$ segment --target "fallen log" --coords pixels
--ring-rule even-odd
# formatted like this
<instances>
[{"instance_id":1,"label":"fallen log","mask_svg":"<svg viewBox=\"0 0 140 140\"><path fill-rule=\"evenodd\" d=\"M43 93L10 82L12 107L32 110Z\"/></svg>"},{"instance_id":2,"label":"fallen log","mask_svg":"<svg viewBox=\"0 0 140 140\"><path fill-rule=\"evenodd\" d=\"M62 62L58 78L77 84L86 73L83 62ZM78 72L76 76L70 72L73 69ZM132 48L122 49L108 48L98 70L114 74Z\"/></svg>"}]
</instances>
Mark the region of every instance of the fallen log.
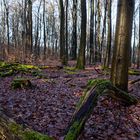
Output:
<instances>
[{"instance_id":1,"label":"fallen log","mask_svg":"<svg viewBox=\"0 0 140 140\"><path fill-rule=\"evenodd\" d=\"M0 140L52 140L54 139L50 137L34 131L28 128L24 128L20 125L15 122L6 115L5 116L5 112L1 109L0 110Z\"/></svg>"},{"instance_id":2,"label":"fallen log","mask_svg":"<svg viewBox=\"0 0 140 140\"><path fill-rule=\"evenodd\" d=\"M76 111L73 116L71 121L65 132L65 140L76 140L82 131L84 127L85 123L91 114L93 109L96 107L99 96L105 95L106 94L112 97L121 101L127 105L130 105L135 104L139 101L136 98L121 90L113 86L110 81L104 80L94 80L89 83L88 87L80 101L80 103L79 103Z\"/></svg>"}]
</instances>

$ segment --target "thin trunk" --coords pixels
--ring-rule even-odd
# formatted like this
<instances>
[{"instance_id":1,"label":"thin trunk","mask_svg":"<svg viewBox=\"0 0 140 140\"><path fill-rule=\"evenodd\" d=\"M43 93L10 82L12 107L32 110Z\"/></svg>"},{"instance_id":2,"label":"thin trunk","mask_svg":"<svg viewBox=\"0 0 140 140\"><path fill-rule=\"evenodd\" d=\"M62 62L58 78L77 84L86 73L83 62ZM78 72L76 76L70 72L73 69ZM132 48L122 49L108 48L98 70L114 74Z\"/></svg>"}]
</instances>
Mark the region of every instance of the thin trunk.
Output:
<instances>
[{"instance_id":1,"label":"thin trunk","mask_svg":"<svg viewBox=\"0 0 140 140\"><path fill-rule=\"evenodd\" d=\"M104 17L103 26L102 36L101 41L101 59L102 57L102 53L104 41L104 37L106 29L106 19L107 7L108 3L107 5L107 0L106 0L104 5L105 5Z\"/></svg>"},{"instance_id":2,"label":"thin trunk","mask_svg":"<svg viewBox=\"0 0 140 140\"><path fill-rule=\"evenodd\" d=\"M97 6L98 10L98 20L97 33L97 45L98 47L97 52L97 58L100 63L101 61L101 37L100 33L101 27L101 0L98 0Z\"/></svg>"},{"instance_id":3,"label":"thin trunk","mask_svg":"<svg viewBox=\"0 0 140 140\"><path fill-rule=\"evenodd\" d=\"M43 56L44 54L44 59L46 59L46 27L45 16L46 14L45 13L46 5L45 0L43 0L43 35L44 47Z\"/></svg>"},{"instance_id":4,"label":"thin trunk","mask_svg":"<svg viewBox=\"0 0 140 140\"><path fill-rule=\"evenodd\" d=\"M28 0L27 3L28 7L27 8L27 18L25 19L27 19L26 23L27 21L26 28L26 48L27 46L26 51L30 51L25 53L30 55L32 52L32 0Z\"/></svg>"},{"instance_id":5,"label":"thin trunk","mask_svg":"<svg viewBox=\"0 0 140 140\"><path fill-rule=\"evenodd\" d=\"M65 51L66 55L65 53L66 57L66 61L68 61L68 0L66 0L66 21L65 19L66 25L66 30L65 28L66 32L66 41L65 44L66 42L65 48L66 46L66 53Z\"/></svg>"},{"instance_id":6,"label":"thin trunk","mask_svg":"<svg viewBox=\"0 0 140 140\"><path fill-rule=\"evenodd\" d=\"M132 61L129 63L133 62L131 63L135 65L135 48L136 42L135 44L136 31L136 27L135 18L134 21L134 36L133 40L134 38L133 43L132 58Z\"/></svg>"},{"instance_id":7,"label":"thin trunk","mask_svg":"<svg viewBox=\"0 0 140 140\"><path fill-rule=\"evenodd\" d=\"M86 25L87 21L86 6L86 0L81 0L81 31L80 44L78 56L77 63L76 67L79 69L84 69L85 67L85 54L86 40Z\"/></svg>"},{"instance_id":8,"label":"thin trunk","mask_svg":"<svg viewBox=\"0 0 140 140\"><path fill-rule=\"evenodd\" d=\"M139 70L140 64L140 2L139 4L139 40L138 49L137 62L137 67Z\"/></svg>"},{"instance_id":9,"label":"thin trunk","mask_svg":"<svg viewBox=\"0 0 140 140\"><path fill-rule=\"evenodd\" d=\"M110 61L111 57L111 47L112 33L112 24L111 20L112 22L111 14L112 0L109 0L108 3L108 30L107 43L106 54L105 58L104 67L109 68Z\"/></svg>"},{"instance_id":10,"label":"thin trunk","mask_svg":"<svg viewBox=\"0 0 140 140\"><path fill-rule=\"evenodd\" d=\"M73 10L72 15L73 21L73 25L72 29L73 27L72 32L72 43L71 54L72 60L76 60L77 56L77 0L73 0Z\"/></svg>"},{"instance_id":11,"label":"thin trunk","mask_svg":"<svg viewBox=\"0 0 140 140\"><path fill-rule=\"evenodd\" d=\"M10 36L9 29L9 8L6 0L3 0L6 13L6 19L7 33L7 44L8 42L7 46L8 45L7 49L7 53L9 53L9 48L10 42L10 38L9 34Z\"/></svg>"},{"instance_id":12,"label":"thin trunk","mask_svg":"<svg viewBox=\"0 0 140 140\"><path fill-rule=\"evenodd\" d=\"M60 8L60 57L62 64L63 65L67 65L66 55L65 52L66 54L65 45L65 16L64 9L63 0L59 0Z\"/></svg>"},{"instance_id":13,"label":"thin trunk","mask_svg":"<svg viewBox=\"0 0 140 140\"><path fill-rule=\"evenodd\" d=\"M91 8L89 9L91 10L90 13L90 59L89 57L90 60L89 61L91 65L94 61L94 0L91 0L90 3Z\"/></svg>"},{"instance_id":14,"label":"thin trunk","mask_svg":"<svg viewBox=\"0 0 140 140\"><path fill-rule=\"evenodd\" d=\"M34 48L35 52L34 51L35 58L36 60L38 56L39 58L39 21L40 21L39 17L40 19L39 14L41 5L42 1L43 0L41 0L39 5L36 19L36 26L35 39L35 44Z\"/></svg>"}]
</instances>

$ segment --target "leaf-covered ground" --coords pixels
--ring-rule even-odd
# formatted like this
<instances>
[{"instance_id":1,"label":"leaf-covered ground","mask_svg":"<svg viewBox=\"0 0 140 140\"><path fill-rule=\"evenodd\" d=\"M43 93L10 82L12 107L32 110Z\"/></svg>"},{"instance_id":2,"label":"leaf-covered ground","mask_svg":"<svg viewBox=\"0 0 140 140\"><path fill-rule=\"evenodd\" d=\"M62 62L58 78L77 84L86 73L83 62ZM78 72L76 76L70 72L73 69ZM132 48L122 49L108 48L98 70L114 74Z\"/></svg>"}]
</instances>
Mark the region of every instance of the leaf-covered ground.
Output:
<instances>
[{"instance_id":1,"label":"leaf-covered ground","mask_svg":"<svg viewBox=\"0 0 140 140\"><path fill-rule=\"evenodd\" d=\"M0 78L0 106L2 106L6 112L8 112L11 117L19 123L29 127L42 133L47 134L53 137L57 140L63 140L63 134L65 129L70 121L73 114L75 110L76 105L84 90L89 79L100 78L110 78L105 71L103 74L101 70L97 70L93 67L89 67L82 71L75 71L64 69L59 69L61 70L51 68L43 69L41 77L35 77L28 73L26 74L18 74L10 76L4 78ZM86 124L83 132L79 138L79 140L136 140L140 138L140 103L135 106L125 107L119 102L107 97L101 97L98 102L98 106L94 109L92 114ZM28 77L31 81L34 86L30 89L12 89L11 84L12 80L18 76ZM130 94L137 96L140 100L140 81L132 85L129 85ZM128 79L133 80L139 78L140 76L133 76L131 75Z\"/></svg>"}]
</instances>

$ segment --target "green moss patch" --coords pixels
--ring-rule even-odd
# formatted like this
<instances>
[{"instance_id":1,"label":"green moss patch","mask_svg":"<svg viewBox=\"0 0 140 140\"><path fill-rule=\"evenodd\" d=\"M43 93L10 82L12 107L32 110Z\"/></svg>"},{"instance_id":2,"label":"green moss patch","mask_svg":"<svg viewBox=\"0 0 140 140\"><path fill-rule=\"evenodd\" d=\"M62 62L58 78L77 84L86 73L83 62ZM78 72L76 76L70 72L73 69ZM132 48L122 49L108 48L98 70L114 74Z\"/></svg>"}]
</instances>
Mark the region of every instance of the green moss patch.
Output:
<instances>
[{"instance_id":1,"label":"green moss patch","mask_svg":"<svg viewBox=\"0 0 140 140\"><path fill-rule=\"evenodd\" d=\"M46 135L42 134L38 132L32 131L34 130L27 129L23 129L23 127L22 126L15 123L10 123L9 126L10 131L15 135L17 136L22 140L52 140L54 139Z\"/></svg>"},{"instance_id":2,"label":"green moss patch","mask_svg":"<svg viewBox=\"0 0 140 140\"><path fill-rule=\"evenodd\" d=\"M0 77L3 77L10 76L14 74L21 73L32 73L30 74L35 73L36 73L36 76L40 71L41 73L41 69L39 67L32 65L28 65L24 64L14 63L0 62Z\"/></svg>"},{"instance_id":3,"label":"green moss patch","mask_svg":"<svg viewBox=\"0 0 140 140\"><path fill-rule=\"evenodd\" d=\"M71 125L70 129L64 139L65 140L72 140L76 139L77 135L75 134L78 134L81 130L82 125L83 127L83 122L81 121L82 122L78 121L77 121L75 122L74 122L72 126Z\"/></svg>"},{"instance_id":4,"label":"green moss patch","mask_svg":"<svg viewBox=\"0 0 140 140\"><path fill-rule=\"evenodd\" d=\"M11 85L13 89L22 88L31 88L32 86L32 85L29 79L23 78L15 78L15 80L14 78L11 84Z\"/></svg>"},{"instance_id":5,"label":"green moss patch","mask_svg":"<svg viewBox=\"0 0 140 140\"><path fill-rule=\"evenodd\" d=\"M75 74L79 71L74 67L70 67L66 66L65 68L64 66L64 72L71 75L74 74Z\"/></svg>"},{"instance_id":6,"label":"green moss patch","mask_svg":"<svg viewBox=\"0 0 140 140\"><path fill-rule=\"evenodd\" d=\"M129 70L128 73L130 75L140 75L140 71L134 70Z\"/></svg>"}]
</instances>

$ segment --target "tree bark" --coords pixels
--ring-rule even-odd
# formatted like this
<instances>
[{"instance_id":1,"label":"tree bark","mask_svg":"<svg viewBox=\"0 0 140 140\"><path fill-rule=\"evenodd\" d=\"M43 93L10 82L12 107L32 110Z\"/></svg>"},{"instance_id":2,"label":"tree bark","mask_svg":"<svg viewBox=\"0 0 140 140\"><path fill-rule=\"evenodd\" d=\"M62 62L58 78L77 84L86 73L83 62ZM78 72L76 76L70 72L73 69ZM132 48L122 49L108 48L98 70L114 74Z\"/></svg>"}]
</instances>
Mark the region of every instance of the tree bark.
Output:
<instances>
[{"instance_id":1,"label":"tree bark","mask_svg":"<svg viewBox=\"0 0 140 140\"><path fill-rule=\"evenodd\" d=\"M91 0L90 3L90 8L91 6L90 11L90 47L89 45L90 50L90 54L89 61L91 65L94 61L94 0Z\"/></svg>"},{"instance_id":2,"label":"tree bark","mask_svg":"<svg viewBox=\"0 0 140 140\"><path fill-rule=\"evenodd\" d=\"M112 32L112 27L111 18L111 14L112 0L109 0L108 3L108 28L107 43L106 54L105 58L104 67L110 68L109 67L111 56L111 46Z\"/></svg>"},{"instance_id":3,"label":"tree bark","mask_svg":"<svg viewBox=\"0 0 140 140\"><path fill-rule=\"evenodd\" d=\"M77 56L77 0L73 0L73 10L72 15L73 21L73 25L72 29L73 27L72 32L72 43L71 54L72 60L76 60Z\"/></svg>"},{"instance_id":4,"label":"tree bark","mask_svg":"<svg viewBox=\"0 0 140 140\"><path fill-rule=\"evenodd\" d=\"M86 0L81 0L81 30L80 45L78 55L76 68L79 69L84 69L85 67L85 54L86 40L86 26L87 20L86 5Z\"/></svg>"},{"instance_id":5,"label":"tree bark","mask_svg":"<svg viewBox=\"0 0 140 140\"><path fill-rule=\"evenodd\" d=\"M65 41L65 12L63 2L63 0L59 0L60 10L60 57L62 64L63 65L67 65L66 55L65 52L66 54Z\"/></svg>"},{"instance_id":6,"label":"tree bark","mask_svg":"<svg viewBox=\"0 0 140 140\"><path fill-rule=\"evenodd\" d=\"M140 2L139 4L139 40L138 49L137 62L137 67L139 70L140 62Z\"/></svg>"},{"instance_id":7,"label":"tree bark","mask_svg":"<svg viewBox=\"0 0 140 140\"><path fill-rule=\"evenodd\" d=\"M134 0L119 0L118 3L117 19L116 23L117 27L116 25L115 43L114 46L112 63L111 76L111 80L113 84L114 85L118 87L123 90L127 91L128 87L128 68L130 60L130 54L131 42L132 28L133 14L135 2Z\"/></svg>"}]
</instances>

